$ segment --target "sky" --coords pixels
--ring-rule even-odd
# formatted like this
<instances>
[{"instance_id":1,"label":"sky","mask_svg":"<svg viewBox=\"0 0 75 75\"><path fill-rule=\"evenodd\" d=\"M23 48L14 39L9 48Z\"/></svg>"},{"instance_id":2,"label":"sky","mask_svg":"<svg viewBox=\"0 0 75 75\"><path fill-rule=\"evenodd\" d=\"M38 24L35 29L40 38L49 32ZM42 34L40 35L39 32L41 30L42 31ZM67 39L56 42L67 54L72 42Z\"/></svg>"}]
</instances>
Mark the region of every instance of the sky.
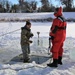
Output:
<instances>
[{"instance_id":1,"label":"sky","mask_svg":"<svg viewBox=\"0 0 75 75\"><path fill-rule=\"evenodd\" d=\"M59 1L53 0L48 0L52 2L52 4L55 4L53 5L58 6L58 2L60 6L60 4ZM18 3L18 0L9 0L11 3L16 4ZM41 5L41 4L40 0L34 0L38 2L38 7L42 6Z\"/></svg>"},{"instance_id":2,"label":"sky","mask_svg":"<svg viewBox=\"0 0 75 75\"><path fill-rule=\"evenodd\" d=\"M18 3L18 0L9 0L11 3L16 4Z\"/></svg>"},{"instance_id":3,"label":"sky","mask_svg":"<svg viewBox=\"0 0 75 75\"><path fill-rule=\"evenodd\" d=\"M51 1L52 4L56 7L60 7L61 5L60 1L58 0L48 0ZM18 0L8 0L13 4L18 4ZM42 6L41 5L41 4L40 0L34 0L38 2L38 7ZM75 5L75 0L74 1L74 7ZM31 1L33 0L29 0L27 1Z\"/></svg>"}]
</instances>

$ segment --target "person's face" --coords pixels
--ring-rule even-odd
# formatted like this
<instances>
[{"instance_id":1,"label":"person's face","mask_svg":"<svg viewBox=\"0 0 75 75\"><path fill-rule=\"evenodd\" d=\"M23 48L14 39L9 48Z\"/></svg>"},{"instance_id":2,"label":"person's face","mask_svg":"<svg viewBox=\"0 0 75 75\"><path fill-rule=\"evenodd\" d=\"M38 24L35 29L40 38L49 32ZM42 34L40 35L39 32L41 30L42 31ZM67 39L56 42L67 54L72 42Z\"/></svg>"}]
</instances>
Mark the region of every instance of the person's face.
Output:
<instances>
[{"instance_id":1,"label":"person's face","mask_svg":"<svg viewBox=\"0 0 75 75\"><path fill-rule=\"evenodd\" d=\"M29 28L31 28L31 24L26 26L28 27L27 28L31 29Z\"/></svg>"},{"instance_id":2,"label":"person's face","mask_svg":"<svg viewBox=\"0 0 75 75\"><path fill-rule=\"evenodd\" d=\"M59 8L56 8L54 11L55 14L58 12Z\"/></svg>"}]
</instances>

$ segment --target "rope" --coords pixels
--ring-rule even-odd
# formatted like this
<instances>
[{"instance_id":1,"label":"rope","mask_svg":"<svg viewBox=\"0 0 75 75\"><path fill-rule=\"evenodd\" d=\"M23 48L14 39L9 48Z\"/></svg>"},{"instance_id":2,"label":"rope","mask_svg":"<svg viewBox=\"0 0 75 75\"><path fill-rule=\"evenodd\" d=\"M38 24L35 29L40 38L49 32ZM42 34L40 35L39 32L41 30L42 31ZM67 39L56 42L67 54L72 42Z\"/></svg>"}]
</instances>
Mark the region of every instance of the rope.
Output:
<instances>
[{"instance_id":1,"label":"rope","mask_svg":"<svg viewBox=\"0 0 75 75\"><path fill-rule=\"evenodd\" d=\"M19 29L13 31L0 35L0 37L1 37L5 35L10 34L14 32L21 30Z\"/></svg>"}]
</instances>

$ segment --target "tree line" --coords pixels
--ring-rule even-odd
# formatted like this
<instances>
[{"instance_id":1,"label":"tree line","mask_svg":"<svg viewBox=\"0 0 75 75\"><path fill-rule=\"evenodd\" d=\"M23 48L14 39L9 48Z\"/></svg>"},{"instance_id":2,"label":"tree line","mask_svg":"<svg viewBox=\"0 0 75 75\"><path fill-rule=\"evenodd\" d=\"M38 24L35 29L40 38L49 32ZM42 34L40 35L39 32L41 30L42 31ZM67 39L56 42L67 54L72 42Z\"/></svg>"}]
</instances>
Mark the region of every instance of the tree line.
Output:
<instances>
[{"instance_id":1,"label":"tree line","mask_svg":"<svg viewBox=\"0 0 75 75\"><path fill-rule=\"evenodd\" d=\"M8 13L6 12L11 13L15 13L28 12L53 12L55 7L53 3L52 5L52 0L40 0L41 4L41 6L38 6L38 2L35 0L30 0L32 1L28 0L18 0L18 4L13 4L8 0L0 0L0 13ZM70 11L68 12L75 11L74 2L74 0L56 0L54 1L59 1L58 4L58 6L60 2L63 7L63 11L67 12Z\"/></svg>"}]
</instances>

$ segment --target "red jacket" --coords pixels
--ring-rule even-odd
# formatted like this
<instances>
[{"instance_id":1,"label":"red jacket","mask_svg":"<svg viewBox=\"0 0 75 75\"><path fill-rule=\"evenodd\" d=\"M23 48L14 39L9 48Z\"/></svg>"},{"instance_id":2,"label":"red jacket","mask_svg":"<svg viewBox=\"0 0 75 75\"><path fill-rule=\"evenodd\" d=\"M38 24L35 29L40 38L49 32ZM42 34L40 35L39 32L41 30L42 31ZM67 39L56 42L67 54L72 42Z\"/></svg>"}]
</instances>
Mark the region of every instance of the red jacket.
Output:
<instances>
[{"instance_id":1,"label":"red jacket","mask_svg":"<svg viewBox=\"0 0 75 75\"><path fill-rule=\"evenodd\" d=\"M50 30L50 34L49 35L54 37L54 41L64 41L66 37L66 26L67 24L63 16L62 15L62 8L60 7L58 11L56 12L58 13L54 13L55 18L56 17L53 21L53 23Z\"/></svg>"}]
</instances>

